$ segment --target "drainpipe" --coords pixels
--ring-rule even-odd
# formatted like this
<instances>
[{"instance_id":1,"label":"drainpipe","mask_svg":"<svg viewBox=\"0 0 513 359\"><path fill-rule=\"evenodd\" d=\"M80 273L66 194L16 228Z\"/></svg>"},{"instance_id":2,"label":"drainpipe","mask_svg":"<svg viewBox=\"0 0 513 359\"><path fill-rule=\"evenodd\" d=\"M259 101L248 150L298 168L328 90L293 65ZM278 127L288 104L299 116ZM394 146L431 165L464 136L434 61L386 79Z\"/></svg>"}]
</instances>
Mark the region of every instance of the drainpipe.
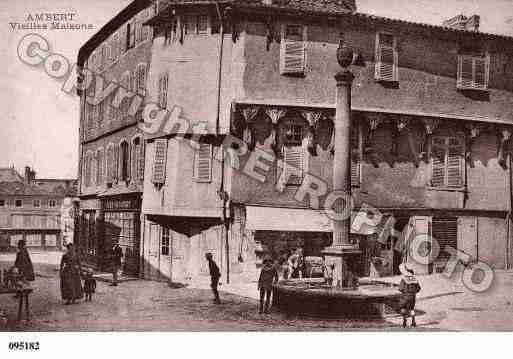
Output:
<instances>
[{"instance_id":1,"label":"drainpipe","mask_svg":"<svg viewBox=\"0 0 513 359\"><path fill-rule=\"evenodd\" d=\"M221 182L219 192L220 197L222 201L222 217L221 219L224 227L224 231L226 266L226 283L230 284L230 268L229 245L229 225L226 214L227 206L227 194L224 188L225 172L225 164L224 153L222 149L222 143L221 145ZM220 132L221 91L222 69L224 38L224 30L223 17L222 17L218 1L215 2L216 10L220 26L219 31L219 58L218 65L217 88L216 120L216 139Z\"/></svg>"},{"instance_id":2,"label":"drainpipe","mask_svg":"<svg viewBox=\"0 0 513 359\"><path fill-rule=\"evenodd\" d=\"M507 216L507 244L506 249L505 268L509 270L511 263L510 264L511 247L511 238L512 230L511 226L513 206L512 177L512 171L511 167L513 163L511 153L509 153L508 156L508 182L507 180L508 186L508 204L509 210Z\"/></svg>"}]
</instances>

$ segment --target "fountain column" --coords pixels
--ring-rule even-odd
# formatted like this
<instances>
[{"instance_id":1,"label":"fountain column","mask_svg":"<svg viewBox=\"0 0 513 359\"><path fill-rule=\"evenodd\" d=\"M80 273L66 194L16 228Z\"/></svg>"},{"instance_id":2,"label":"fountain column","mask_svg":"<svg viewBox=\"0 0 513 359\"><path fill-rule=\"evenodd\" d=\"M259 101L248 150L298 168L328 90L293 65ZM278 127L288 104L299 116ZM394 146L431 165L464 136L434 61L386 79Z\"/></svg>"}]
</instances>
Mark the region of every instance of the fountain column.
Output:
<instances>
[{"instance_id":1,"label":"fountain column","mask_svg":"<svg viewBox=\"0 0 513 359\"><path fill-rule=\"evenodd\" d=\"M323 251L327 267L334 266L333 277L333 286L340 288L347 288L353 286L352 280L353 276L350 270L349 261L354 260L354 256L360 253L357 246L351 244L349 239L351 220L351 177L350 173L351 167L350 141L351 131L351 89L354 76L347 68L353 61L353 51L340 42L337 52L337 59L339 64L343 69L335 75L336 85L336 111L334 125L334 147L335 151L333 163L333 189L337 199L333 207L336 213L331 215L333 222L333 244Z\"/></svg>"}]
</instances>

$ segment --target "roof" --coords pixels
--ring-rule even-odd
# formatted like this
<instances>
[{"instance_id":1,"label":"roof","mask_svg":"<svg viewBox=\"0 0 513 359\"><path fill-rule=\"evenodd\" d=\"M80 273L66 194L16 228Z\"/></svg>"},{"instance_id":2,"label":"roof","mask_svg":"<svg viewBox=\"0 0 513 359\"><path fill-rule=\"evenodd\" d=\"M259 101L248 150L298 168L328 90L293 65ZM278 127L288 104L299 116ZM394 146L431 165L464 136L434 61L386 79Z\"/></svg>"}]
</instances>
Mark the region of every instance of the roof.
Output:
<instances>
[{"instance_id":1,"label":"roof","mask_svg":"<svg viewBox=\"0 0 513 359\"><path fill-rule=\"evenodd\" d=\"M7 167L9 168L0 168L0 182L4 182L2 181L8 182L23 181L23 177L17 172L15 168L11 167Z\"/></svg>"},{"instance_id":2,"label":"roof","mask_svg":"<svg viewBox=\"0 0 513 359\"><path fill-rule=\"evenodd\" d=\"M76 196L77 188L77 180L41 179L35 179L32 183L28 184L22 181L9 181L11 182L4 181L0 182L0 194L5 195L22 195L27 196L31 195L33 196L48 195L70 197Z\"/></svg>"}]
</instances>

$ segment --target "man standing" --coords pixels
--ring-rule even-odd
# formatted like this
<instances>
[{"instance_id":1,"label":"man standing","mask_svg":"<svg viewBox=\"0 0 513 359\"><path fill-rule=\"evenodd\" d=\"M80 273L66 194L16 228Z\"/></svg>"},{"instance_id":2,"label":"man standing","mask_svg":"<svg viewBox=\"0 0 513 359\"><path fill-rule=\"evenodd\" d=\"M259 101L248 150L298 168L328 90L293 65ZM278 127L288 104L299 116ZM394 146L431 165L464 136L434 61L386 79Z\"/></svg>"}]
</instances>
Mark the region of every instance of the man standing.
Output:
<instances>
[{"instance_id":1,"label":"man standing","mask_svg":"<svg viewBox=\"0 0 513 359\"><path fill-rule=\"evenodd\" d=\"M117 286L118 280L118 271L120 270L121 266L121 260L123 256L123 253L121 248L120 247L118 242L116 242L113 247L112 252L112 267L113 281L112 286Z\"/></svg>"},{"instance_id":2,"label":"man standing","mask_svg":"<svg viewBox=\"0 0 513 359\"><path fill-rule=\"evenodd\" d=\"M214 303L217 304L221 304L218 291L217 286L218 288L218 285L220 276L221 276L219 268L213 259L213 257L211 253L207 253L206 252L205 257L208 262L209 270L211 278L211 286L214 296Z\"/></svg>"}]
</instances>

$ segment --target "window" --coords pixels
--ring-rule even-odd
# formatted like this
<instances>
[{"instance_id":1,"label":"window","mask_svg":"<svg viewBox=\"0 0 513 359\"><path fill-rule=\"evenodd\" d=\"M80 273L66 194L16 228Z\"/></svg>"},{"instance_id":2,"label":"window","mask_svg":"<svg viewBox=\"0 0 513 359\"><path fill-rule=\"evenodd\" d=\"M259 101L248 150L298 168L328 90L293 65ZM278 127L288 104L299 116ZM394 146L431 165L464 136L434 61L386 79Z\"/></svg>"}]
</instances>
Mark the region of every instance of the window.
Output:
<instances>
[{"instance_id":1,"label":"window","mask_svg":"<svg viewBox=\"0 0 513 359\"><path fill-rule=\"evenodd\" d=\"M282 28L282 37L280 52L280 74L289 74L304 75L306 66L306 27L301 25L284 25Z\"/></svg>"},{"instance_id":2,"label":"window","mask_svg":"<svg viewBox=\"0 0 513 359\"><path fill-rule=\"evenodd\" d=\"M0 207L5 207L6 205L6 201L2 199L0 201Z\"/></svg>"},{"instance_id":3,"label":"window","mask_svg":"<svg viewBox=\"0 0 513 359\"><path fill-rule=\"evenodd\" d=\"M468 89L485 90L488 88L489 74L489 56L480 56L460 54L458 58L457 85L457 89Z\"/></svg>"},{"instance_id":4,"label":"window","mask_svg":"<svg viewBox=\"0 0 513 359\"><path fill-rule=\"evenodd\" d=\"M200 35L208 34L208 16L206 15L200 15L198 16L197 17L197 33Z\"/></svg>"},{"instance_id":5,"label":"window","mask_svg":"<svg viewBox=\"0 0 513 359\"><path fill-rule=\"evenodd\" d=\"M452 248L457 249L457 217L432 217L432 236L437 242L439 246L440 250L437 260L449 260L451 254L443 249L449 246Z\"/></svg>"},{"instance_id":6,"label":"window","mask_svg":"<svg viewBox=\"0 0 513 359\"><path fill-rule=\"evenodd\" d=\"M146 90L146 64L139 64L137 67L136 90L138 94L144 95Z\"/></svg>"},{"instance_id":7,"label":"window","mask_svg":"<svg viewBox=\"0 0 513 359\"><path fill-rule=\"evenodd\" d=\"M20 199L16 199L15 202L15 207L18 207L19 208L23 206L23 201Z\"/></svg>"},{"instance_id":8,"label":"window","mask_svg":"<svg viewBox=\"0 0 513 359\"><path fill-rule=\"evenodd\" d=\"M52 199L48 201L48 203L49 207L54 208L52 207L56 207L56 200L52 200Z\"/></svg>"},{"instance_id":9,"label":"window","mask_svg":"<svg viewBox=\"0 0 513 359\"><path fill-rule=\"evenodd\" d=\"M123 141L120 145L120 161L119 161L121 166L120 169L120 179L126 181L128 181L130 176L130 147L128 143L129 142Z\"/></svg>"},{"instance_id":10,"label":"window","mask_svg":"<svg viewBox=\"0 0 513 359\"><path fill-rule=\"evenodd\" d=\"M107 159L106 160L107 183L112 183L114 178L114 157L113 159L114 154L113 145L109 145L106 155Z\"/></svg>"},{"instance_id":11,"label":"window","mask_svg":"<svg viewBox=\"0 0 513 359\"><path fill-rule=\"evenodd\" d=\"M99 150L97 151L96 160L96 177L95 182L96 180L96 185L101 185L103 182L103 160L104 162L103 154L103 150Z\"/></svg>"},{"instance_id":12,"label":"window","mask_svg":"<svg viewBox=\"0 0 513 359\"><path fill-rule=\"evenodd\" d=\"M144 176L144 153L143 144L140 137L138 137L133 140L132 149L132 167L133 175L134 179L138 180L142 180Z\"/></svg>"},{"instance_id":13,"label":"window","mask_svg":"<svg viewBox=\"0 0 513 359\"><path fill-rule=\"evenodd\" d=\"M168 73L164 73L159 76L158 83L158 102L161 108L164 109L167 107L168 85L168 80L169 76Z\"/></svg>"},{"instance_id":14,"label":"window","mask_svg":"<svg viewBox=\"0 0 513 359\"><path fill-rule=\"evenodd\" d=\"M128 23L126 29L126 47L125 51L126 51L131 48L134 47L135 43L135 35L136 29L135 22L130 22L132 23Z\"/></svg>"},{"instance_id":15,"label":"window","mask_svg":"<svg viewBox=\"0 0 513 359\"><path fill-rule=\"evenodd\" d=\"M435 136L432 140L432 149L433 153L432 160L432 172L431 187L462 187L464 183L463 178L464 169L463 167L464 163L463 159L464 153L464 135L456 137Z\"/></svg>"},{"instance_id":16,"label":"window","mask_svg":"<svg viewBox=\"0 0 513 359\"><path fill-rule=\"evenodd\" d=\"M156 139L154 142L154 151L155 149L154 156L153 167L152 182L155 184L165 184L166 168L167 146L167 139Z\"/></svg>"},{"instance_id":17,"label":"window","mask_svg":"<svg viewBox=\"0 0 513 359\"><path fill-rule=\"evenodd\" d=\"M375 68L375 79L379 81L388 81L393 82L398 81L398 57L396 45L396 39L393 35L385 33L377 33L376 38L376 53L375 55L376 59Z\"/></svg>"},{"instance_id":18,"label":"window","mask_svg":"<svg viewBox=\"0 0 513 359\"><path fill-rule=\"evenodd\" d=\"M37 208L41 207L41 203L39 199L35 199L33 202L33 206Z\"/></svg>"},{"instance_id":19,"label":"window","mask_svg":"<svg viewBox=\"0 0 513 359\"><path fill-rule=\"evenodd\" d=\"M200 143L199 148L195 149L194 165L193 178L198 182L211 182L212 162L212 144Z\"/></svg>"},{"instance_id":20,"label":"window","mask_svg":"<svg viewBox=\"0 0 513 359\"><path fill-rule=\"evenodd\" d=\"M101 129L103 126L103 122L105 114L105 101L107 100L103 100L97 104L97 129Z\"/></svg>"},{"instance_id":21,"label":"window","mask_svg":"<svg viewBox=\"0 0 513 359\"><path fill-rule=\"evenodd\" d=\"M300 125L288 124L285 128L283 154L283 160L286 165L283 171L287 171L284 176L287 180L287 185L300 185L303 179L305 163L305 158L304 150L302 146L303 134L303 127Z\"/></svg>"},{"instance_id":22,"label":"window","mask_svg":"<svg viewBox=\"0 0 513 359\"><path fill-rule=\"evenodd\" d=\"M161 254L166 256L170 255L170 237L169 228L165 227L161 227L162 231L161 232Z\"/></svg>"}]
</instances>

